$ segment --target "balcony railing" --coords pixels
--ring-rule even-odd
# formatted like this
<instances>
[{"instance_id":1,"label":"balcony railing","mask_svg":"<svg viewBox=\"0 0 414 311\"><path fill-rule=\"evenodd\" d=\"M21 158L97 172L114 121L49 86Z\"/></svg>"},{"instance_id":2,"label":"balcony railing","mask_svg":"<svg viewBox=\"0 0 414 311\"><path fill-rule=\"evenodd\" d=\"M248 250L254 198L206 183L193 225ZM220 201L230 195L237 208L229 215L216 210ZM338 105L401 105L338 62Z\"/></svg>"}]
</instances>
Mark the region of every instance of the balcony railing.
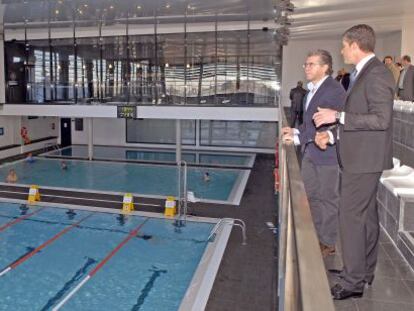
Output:
<instances>
[{"instance_id":1,"label":"balcony railing","mask_svg":"<svg viewBox=\"0 0 414 311\"><path fill-rule=\"evenodd\" d=\"M312 219L308 201L305 191L294 146L279 144L280 181L279 205L279 310L289 311L293 310L316 311L335 311L330 292L324 264ZM288 125L283 109L280 109L280 127Z\"/></svg>"},{"instance_id":2,"label":"balcony railing","mask_svg":"<svg viewBox=\"0 0 414 311\"><path fill-rule=\"evenodd\" d=\"M196 81L184 82L173 82L163 83L159 82L145 83L132 82L125 85L114 85L114 83L99 84L95 83L74 85L45 83L41 82L28 83L24 89L11 85L7 85L7 103L60 104L101 104L161 105L190 105L213 106L274 106L278 92L269 81L252 80L244 82L238 85L231 81L214 81L204 82L200 85ZM20 92L25 94L16 94Z\"/></svg>"}]
</instances>

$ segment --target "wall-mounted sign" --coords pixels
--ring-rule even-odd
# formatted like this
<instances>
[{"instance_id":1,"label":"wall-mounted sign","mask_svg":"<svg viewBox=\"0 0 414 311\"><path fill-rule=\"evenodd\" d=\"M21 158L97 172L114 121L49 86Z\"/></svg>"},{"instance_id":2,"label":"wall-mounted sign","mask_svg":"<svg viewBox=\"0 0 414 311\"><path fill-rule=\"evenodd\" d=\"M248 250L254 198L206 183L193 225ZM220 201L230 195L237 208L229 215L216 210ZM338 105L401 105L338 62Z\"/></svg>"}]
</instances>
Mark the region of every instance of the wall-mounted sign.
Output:
<instances>
[{"instance_id":1,"label":"wall-mounted sign","mask_svg":"<svg viewBox=\"0 0 414 311\"><path fill-rule=\"evenodd\" d=\"M137 107L135 106L117 106L117 117L119 118L136 119L137 117Z\"/></svg>"}]
</instances>

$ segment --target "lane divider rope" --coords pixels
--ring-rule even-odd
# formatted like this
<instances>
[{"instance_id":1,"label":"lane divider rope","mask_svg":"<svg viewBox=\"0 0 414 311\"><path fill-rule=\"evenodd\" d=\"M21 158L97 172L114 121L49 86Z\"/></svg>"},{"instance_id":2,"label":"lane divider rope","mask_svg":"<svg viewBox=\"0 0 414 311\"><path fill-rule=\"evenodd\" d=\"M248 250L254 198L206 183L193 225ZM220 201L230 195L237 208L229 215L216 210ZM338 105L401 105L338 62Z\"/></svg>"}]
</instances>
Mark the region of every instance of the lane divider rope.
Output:
<instances>
[{"instance_id":1,"label":"lane divider rope","mask_svg":"<svg viewBox=\"0 0 414 311\"><path fill-rule=\"evenodd\" d=\"M111 251L86 277L70 292L51 310L54 311L58 311L80 288L84 286L84 284L92 278L106 263L130 240L137 235L140 230L149 219L147 217L144 221L128 234L129 235Z\"/></svg>"},{"instance_id":2,"label":"lane divider rope","mask_svg":"<svg viewBox=\"0 0 414 311\"><path fill-rule=\"evenodd\" d=\"M48 240L20 259L15 262L14 262L2 271L0 273L0 277L4 275L21 264L29 259L46 247L74 228L78 226L79 224L87 219L92 216L93 213L90 213L75 223L67 227Z\"/></svg>"},{"instance_id":3,"label":"lane divider rope","mask_svg":"<svg viewBox=\"0 0 414 311\"><path fill-rule=\"evenodd\" d=\"M1 232L14 225L36 214L42 210L46 208L44 207L42 207L36 210L31 213L24 215L14 220L7 223L0 227L0 232Z\"/></svg>"}]
</instances>

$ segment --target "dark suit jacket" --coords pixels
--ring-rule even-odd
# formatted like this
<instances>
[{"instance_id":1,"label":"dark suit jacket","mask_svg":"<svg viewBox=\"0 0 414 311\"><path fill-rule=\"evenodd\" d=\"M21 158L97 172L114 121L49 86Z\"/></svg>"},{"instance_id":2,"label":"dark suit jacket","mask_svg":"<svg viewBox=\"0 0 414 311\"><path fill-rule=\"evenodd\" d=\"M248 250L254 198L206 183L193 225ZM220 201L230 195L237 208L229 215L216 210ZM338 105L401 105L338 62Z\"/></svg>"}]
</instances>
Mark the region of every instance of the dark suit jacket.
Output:
<instances>
[{"instance_id":1,"label":"dark suit jacket","mask_svg":"<svg viewBox=\"0 0 414 311\"><path fill-rule=\"evenodd\" d=\"M300 87L296 87L292 89L291 88L290 94L291 106L291 110L297 112L302 112L303 110L302 105L303 99L306 94L307 91L304 88Z\"/></svg>"},{"instance_id":2,"label":"dark suit jacket","mask_svg":"<svg viewBox=\"0 0 414 311\"><path fill-rule=\"evenodd\" d=\"M410 65L408 68L404 78L403 85L403 89L401 93L400 94L400 99L403 100L410 101L414 101L414 66ZM397 90L398 92L399 82L398 80L397 86ZM400 73L400 77L399 80L401 78L401 74Z\"/></svg>"},{"instance_id":3,"label":"dark suit jacket","mask_svg":"<svg viewBox=\"0 0 414 311\"><path fill-rule=\"evenodd\" d=\"M394 79L392 74L379 59L375 58L372 59L362 68L353 85L348 91L344 110L345 112L345 125L339 125L339 136L338 147L341 165L344 171L351 173L368 173L381 172L384 170L392 168L392 122L394 91Z\"/></svg>"},{"instance_id":4,"label":"dark suit jacket","mask_svg":"<svg viewBox=\"0 0 414 311\"><path fill-rule=\"evenodd\" d=\"M345 73L340 81L340 82L346 91L348 89L350 81L350 75L349 73Z\"/></svg>"},{"instance_id":5,"label":"dark suit jacket","mask_svg":"<svg viewBox=\"0 0 414 311\"><path fill-rule=\"evenodd\" d=\"M341 84L329 76L317 90L309 104L308 109L304 112L303 123L298 128L300 132L299 137L302 152L308 152L312 161L315 165L334 165L338 163L336 149L335 145L327 147L327 150L323 151L316 146L313 141L317 130L312 118L317 111L317 107L325 108L329 108L337 110L342 110L345 102L346 94ZM325 131L328 127L326 126L318 128L318 131ZM304 106L306 103L306 97L303 102Z\"/></svg>"}]
</instances>

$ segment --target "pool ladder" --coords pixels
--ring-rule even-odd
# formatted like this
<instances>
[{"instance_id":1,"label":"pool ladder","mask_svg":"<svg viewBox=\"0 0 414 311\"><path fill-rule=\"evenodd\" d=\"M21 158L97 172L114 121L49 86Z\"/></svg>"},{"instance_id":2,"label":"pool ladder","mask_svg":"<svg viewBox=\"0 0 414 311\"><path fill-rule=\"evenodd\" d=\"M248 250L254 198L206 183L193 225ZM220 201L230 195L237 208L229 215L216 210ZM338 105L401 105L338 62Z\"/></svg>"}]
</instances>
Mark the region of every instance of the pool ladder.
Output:
<instances>
[{"instance_id":1,"label":"pool ladder","mask_svg":"<svg viewBox=\"0 0 414 311\"><path fill-rule=\"evenodd\" d=\"M213 241L216 235L218 230L221 226L226 224L230 224L234 227L238 227L241 228L242 234L242 245L246 245L247 243L246 229L246 225L244 221L240 219L226 218L221 218L216 224L212 230L212 231L207 239L207 241Z\"/></svg>"},{"instance_id":2,"label":"pool ladder","mask_svg":"<svg viewBox=\"0 0 414 311\"><path fill-rule=\"evenodd\" d=\"M176 224L180 226L185 226L186 222L188 206L188 196L187 191L188 193L187 182L187 165L186 161L180 161L177 163L178 169L178 211L177 215Z\"/></svg>"},{"instance_id":3,"label":"pool ladder","mask_svg":"<svg viewBox=\"0 0 414 311\"><path fill-rule=\"evenodd\" d=\"M57 150L55 151L59 151L59 147L58 144L54 143L45 143L44 148L44 152L50 151L49 148L52 148L52 151Z\"/></svg>"}]
</instances>

